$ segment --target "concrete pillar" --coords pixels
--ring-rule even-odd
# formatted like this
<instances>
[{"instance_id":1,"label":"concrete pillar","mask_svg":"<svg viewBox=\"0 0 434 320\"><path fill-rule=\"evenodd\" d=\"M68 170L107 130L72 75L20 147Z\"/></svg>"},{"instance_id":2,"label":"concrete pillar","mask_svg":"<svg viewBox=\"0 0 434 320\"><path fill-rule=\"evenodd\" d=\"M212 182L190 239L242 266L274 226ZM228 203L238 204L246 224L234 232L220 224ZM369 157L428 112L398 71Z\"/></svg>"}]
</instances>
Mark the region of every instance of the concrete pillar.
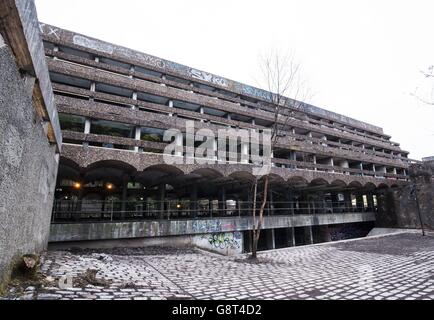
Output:
<instances>
[{"instance_id":1,"label":"concrete pillar","mask_svg":"<svg viewBox=\"0 0 434 320\"><path fill-rule=\"evenodd\" d=\"M317 160L316 155L313 155L313 163L315 166L314 171L317 171L317 166L316 168Z\"/></svg>"},{"instance_id":2,"label":"concrete pillar","mask_svg":"<svg viewBox=\"0 0 434 320\"><path fill-rule=\"evenodd\" d=\"M319 242L330 242L331 240L331 236L330 231L328 227L328 225L317 226L318 231L318 235L317 235L319 239Z\"/></svg>"},{"instance_id":3,"label":"concrete pillar","mask_svg":"<svg viewBox=\"0 0 434 320\"><path fill-rule=\"evenodd\" d=\"M241 163L246 164L250 163L249 162L249 143L243 142L241 142L241 151L242 155L241 159Z\"/></svg>"},{"instance_id":4,"label":"concrete pillar","mask_svg":"<svg viewBox=\"0 0 434 320\"><path fill-rule=\"evenodd\" d=\"M135 126L135 140L140 141L141 139L141 127L137 126L136 128ZM134 149L135 152L143 151L143 149L137 146L135 146Z\"/></svg>"},{"instance_id":5,"label":"concrete pillar","mask_svg":"<svg viewBox=\"0 0 434 320\"><path fill-rule=\"evenodd\" d=\"M360 211L364 211L364 206L363 195L361 194L357 194L356 197L356 201L357 211L362 212Z\"/></svg>"},{"instance_id":6,"label":"concrete pillar","mask_svg":"<svg viewBox=\"0 0 434 320\"><path fill-rule=\"evenodd\" d=\"M345 207L344 211L349 212L353 211L352 203L352 199L351 194L350 192L344 192L344 197Z\"/></svg>"},{"instance_id":7,"label":"concrete pillar","mask_svg":"<svg viewBox=\"0 0 434 320\"><path fill-rule=\"evenodd\" d=\"M227 120L231 120L231 114L228 113L226 116Z\"/></svg>"},{"instance_id":8,"label":"concrete pillar","mask_svg":"<svg viewBox=\"0 0 434 320\"><path fill-rule=\"evenodd\" d=\"M183 135L184 134L180 133L176 135L176 146L180 149L177 151L175 151L175 155L178 156L183 156Z\"/></svg>"},{"instance_id":9,"label":"concrete pillar","mask_svg":"<svg viewBox=\"0 0 434 320\"><path fill-rule=\"evenodd\" d=\"M90 119L86 118L85 119L84 133L86 134L90 134L91 127L91 123ZM83 142L82 145L87 147L88 145L89 147L89 142Z\"/></svg>"},{"instance_id":10,"label":"concrete pillar","mask_svg":"<svg viewBox=\"0 0 434 320\"><path fill-rule=\"evenodd\" d=\"M89 118L86 118L85 121L84 133L87 134L89 134L91 129L91 122Z\"/></svg>"},{"instance_id":11,"label":"concrete pillar","mask_svg":"<svg viewBox=\"0 0 434 320\"><path fill-rule=\"evenodd\" d=\"M166 80L166 76L164 75L162 75L161 78L162 80ZM160 85L165 87L167 85L165 83L161 83Z\"/></svg>"},{"instance_id":12,"label":"concrete pillar","mask_svg":"<svg viewBox=\"0 0 434 320\"><path fill-rule=\"evenodd\" d=\"M158 204L159 212L159 218L162 219L164 218L164 214L166 193L166 186L163 182L163 184L160 184L158 189L159 195L159 206Z\"/></svg>"},{"instance_id":13,"label":"concrete pillar","mask_svg":"<svg viewBox=\"0 0 434 320\"><path fill-rule=\"evenodd\" d=\"M272 250L275 249L275 233L274 229L267 229L266 232L265 231L267 243L267 248L268 250ZM263 232L266 230L264 230L260 231Z\"/></svg>"},{"instance_id":14,"label":"concrete pillar","mask_svg":"<svg viewBox=\"0 0 434 320\"><path fill-rule=\"evenodd\" d=\"M198 215L198 211L197 213L198 207L198 202L197 204L198 198L198 190L197 185L196 183L191 186L190 195L190 203L191 217L192 215L195 219Z\"/></svg>"},{"instance_id":15,"label":"concrete pillar","mask_svg":"<svg viewBox=\"0 0 434 320\"><path fill-rule=\"evenodd\" d=\"M291 227L286 229L287 233L287 244L290 248L291 247L295 246L295 232L294 227Z\"/></svg>"},{"instance_id":16,"label":"concrete pillar","mask_svg":"<svg viewBox=\"0 0 434 320\"><path fill-rule=\"evenodd\" d=\"M252 119L252 120L251 124L254 125L256 125L255 120L256 119Z\"/></svg>"},{"instance_id":17,"label":"concrete pillar","mask_svg":"<svg viewBox=\"0 0 434 320\"><path fill-rule=\"evenodd\" d=\"M96 90L96 83L94 82L92 82L90 87L90 91L93 92L97 91Z\"/></svg>"},{"instance_id":18,"label":"concrete pillar","mask_svg":"<svg viewBox=\"0 0 434 320\"><path fill-rule=\"evenodd\" d=\"M306 226L305 228L304 226L305 243L306 244L312 244L314 243L313 239L313 235L312 226Z\"/></svg>"},{"instance_id":19,"label":"concrete pillar","mask_svg":"<svg viewBox=\"0 0 434 320\"><path fill-rule=\"evenodd\" d=\"M374 203L373 194L374 193L370 192L367 194L368 210L372 212L375 211L374 208Z\"/></svg>"},{"instance_id":20,"label":"concrete pillar","mask_svg":"<svg viewBox=\"0 0 434 320\"><path fill-rule=\"evenodd\" d=\"M204 112L204 107L201 106L199 109L200 114L202 114L203 116ZM204 119L200 119L200 122L204 122Z\"/></svg>"},{"instance_id":21,"label":"concrete pillar","mask_svg":"<svg viewBox=\"0 0 434 320\"><path fill-rule=\"evenodd\" d=\"M221 187L220 192L219 206L220 214L222 215L226 215L226 211L225 213L226 207L226 189L225 187Z\"/></svg>"},{"instance_id":22,"label":"concrete pillar","mask_svg":"<svg viewBox=\"0 0 434 320\"><path fill-rule=\"evenodd\" d=\"M330 166L334 166L334 159L332 158L330 158ZM333 168L331 171L333 174L335 172Z\"/></svg>"},{"instance_id":23,"label":"concrete pillar","mask_svg":"<svg viewBox=\"0 0 434 320\"><path fill-rule=\"evenodd\" d=\"M133 92L132 97L133 100L137 101L137 92ZM136 104L132 104L134 105L131 105L131 109L134 110L136 109Z\"/></svg>"},{"instance_id":24,"label":"concrete pillar","mask_svg":"<svg viewBox=\"0 0 434 320\"><path fill-rule=\"evenodd\" d=\"M170 108L174 108L174 105L173 100L169 100L168 103L168 107ZM169 116L172 117L173 115L173 113L169 113Z\"/></svg>"},{"instance_id":25,"label":"concrete pillar","mask_svg":"<svg viewBox=\"0 0 434 320\"><path fill-rule=\"evenodd\" d=\"M348 160L344 160L340 162L340 167L348 169L349 168L349 164ZM351 174L349 172L345 172L346 176L347 175Z\"/></svg>"},{"instance_id":26,"label":"concrete pillar","mask_svg":"<svg viewBox=\"0 0 434 320\"><path fill-rule=\"evenodd\" d=\"M363 164L364 163L360 162L359 167L361 171L361 175L364 176L363 169Z\"/></svg>"},{"instance_id":27,"label":"concrete pillar","mask_svg":"<svg viewBox=\"0 0 434 320\"><path fill-rule=\"evenodd\" d=\"M126 216L126 204L127 198L128 186L129 176L125 174L122 177L122 197L121 212L121 217L124 219Z\"/></svg>"},{"instance_id":28,"label":"concrete pillar","mask_svg":"<svg viewBox=\"0 0 434 320\"><path fill-rule=\"evenodd\" d=\"M268 190L269 202L269 215L274 215L274 207L273 194L271 189Z\"/></svg>"}]
</instances>

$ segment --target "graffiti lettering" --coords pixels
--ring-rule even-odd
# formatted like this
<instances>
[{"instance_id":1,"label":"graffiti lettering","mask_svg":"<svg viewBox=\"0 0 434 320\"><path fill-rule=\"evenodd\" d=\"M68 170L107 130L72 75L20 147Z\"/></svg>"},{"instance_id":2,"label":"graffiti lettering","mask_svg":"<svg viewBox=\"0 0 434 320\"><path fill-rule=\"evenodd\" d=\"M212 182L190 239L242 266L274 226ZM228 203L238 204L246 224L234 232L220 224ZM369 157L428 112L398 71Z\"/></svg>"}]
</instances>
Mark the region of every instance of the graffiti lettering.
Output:
<instances>
[{"instance_id":1,"label":"graffiti lettering","mask_svg":"<svg viewBox=\"0 0 434 320\"><path fill-rule=\"evenodd\" d=\"M100 51L105 53L112 54L113 52L113 46L96 40L90 39L86 37L79 35L74 35L73 39L73 43L76 45L82 46L93 50Z\"/></svg>"},{"instance_id":2,"label":"graffiti lettering","mask_svg":"<svg viewBox=\"0 0 434 320\"><path fill-rule=\"evenodd\" d=\"M209 73L195 69L190 69L190 76L196 79L198 79L212 83L222 86L227 87L228 85L226 80Z\"/></svg>"},{"instance_id":3,"label":"graffiti lettering","mask_svg":"<svg viewBox=\"0 0 434 320\"><path fill-rule=\"evenodd\" d=\"M241 244L240 243L240 238L238 237L238 233L218 233L216 234L204 235L202 238L207 240L211 246L212 246L217 249L229 249L233 250L240 249Z\"/></svg>"}]
</instances>

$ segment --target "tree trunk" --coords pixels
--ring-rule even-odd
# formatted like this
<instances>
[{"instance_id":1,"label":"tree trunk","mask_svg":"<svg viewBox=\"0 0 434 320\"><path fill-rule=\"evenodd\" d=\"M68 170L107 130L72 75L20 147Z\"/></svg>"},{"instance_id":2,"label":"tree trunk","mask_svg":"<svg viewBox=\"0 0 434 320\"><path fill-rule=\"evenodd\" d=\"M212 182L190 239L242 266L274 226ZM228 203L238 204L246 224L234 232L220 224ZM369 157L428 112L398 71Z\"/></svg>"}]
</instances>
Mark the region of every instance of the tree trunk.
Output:
<instances>
[{"instance_id":1,"label":"tree trunk","mask_svg":"<svg viewBox=\"0 0 434 320\"><path fill-rule=\"evenodd\" d=\"M267 200L268 192L268 188L269 178L267 174L264 178L264 192L262 202L259 213L259 217L257 225L256 224L256 200L257 180L255 183L255 190L254 197L255 201L254 206L254 212L253 219L254 217L253 234L252 254L251 258L256 260L257 256L257 250L260 234L261 229L263 224L263 214Z\"/></svg>"}]
</instances>

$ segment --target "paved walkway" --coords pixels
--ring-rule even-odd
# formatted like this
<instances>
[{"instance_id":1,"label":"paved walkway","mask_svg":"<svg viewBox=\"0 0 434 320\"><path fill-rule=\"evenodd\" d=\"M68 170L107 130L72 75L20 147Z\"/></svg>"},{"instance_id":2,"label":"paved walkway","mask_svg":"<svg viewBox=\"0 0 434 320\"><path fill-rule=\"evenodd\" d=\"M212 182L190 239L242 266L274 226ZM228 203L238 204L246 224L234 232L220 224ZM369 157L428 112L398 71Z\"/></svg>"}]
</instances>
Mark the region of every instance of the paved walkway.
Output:
<instances>
[{"instance_id":1,"label":"paved walkway","mask_svg":"<svg viewBox=\"0 0 434 320\"><path fill-rule=\"evenodd\" d=\"M53 251L46 254L42 268L43 272L53 278L52 285L37 289L33 287L27 288L21 299L404 299L408 300L421 299L434 299L434 237L422 237L416 234L406 233L351 241L283 249L260 253L260 263L247 262L240 257L223 257L191 249L155 248L121 248L97 251L93 250L72 252L60 251ZM59 288L59 278L67 276L75 277L89 269L98 269L97 278L111 280L110 286L106 287L88 285L83 288Z\"/></svg>"}]
</instances>

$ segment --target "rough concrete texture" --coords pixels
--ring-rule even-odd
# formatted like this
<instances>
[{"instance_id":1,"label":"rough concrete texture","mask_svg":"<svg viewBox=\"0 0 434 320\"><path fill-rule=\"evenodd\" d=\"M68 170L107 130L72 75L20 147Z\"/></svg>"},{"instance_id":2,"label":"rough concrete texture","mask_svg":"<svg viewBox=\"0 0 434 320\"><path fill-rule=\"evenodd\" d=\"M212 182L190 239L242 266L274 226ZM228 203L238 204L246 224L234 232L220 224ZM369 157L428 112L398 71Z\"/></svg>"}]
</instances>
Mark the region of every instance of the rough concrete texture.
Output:
<instances>
[{"instance_id":1,"label":"rough concrete texture","mask_svg":"<svg viewBox=\"0 0 434 320\"><path fill-rule=\"evenodd\" d=\"M411 183L408 185L390 189L378 194L379 211L377 215L376 224L377 227L395 228L420 228L421 224L420 219L421 219L425 228L434 230L434 185L433 181L434 163L421 163L410 166L410 171ZM415 193L411 191L416 188L417 192L418 203L417 204ZM421 217L419 219L419 208Z\"/></svg>"},{"instance_id":2,"label":"rough concrete texture","mask_svg":"<svg viewBox=\"0 0 434 320\"><path fill-rule=\"evenodd\" d=\"M253 226L253 222L251 217L229 217L227 218L201 219L193 220L157 220L122 222L73 223L57 224L52 224L50 234L50 242L79 241L114 239L124 239L154 237L174 236L190 234L202 234L252 230ZM263 229L309 226L312 225L324 225L350 223L375 221L375 213L365 212L367 213L320 214L313 215L275 216L268 216L264 217Z\"/></svg>"},{"instance_id":3,"label":"rough concrete texture","mask_svg":"<svg viewBox=\"0 0 434 320\"><path fill-rule=\"evenodd\" d=\"M8 299L69 300L123 300L206 299L247 300L251 299L280 300L434 300L434 290L433 266L434 258L434 238L411 234L394 235L309 246L288 248L258 253L259 263L253 263L243 258L246 256L228 257L185 249L173 249L161 247L147 248L116 248L108 250L49 251L45 258L41 269L51 279L51 283L40 287L24 286L24 294L11 294ZM73 280L88 269L98 270L97 279L111 281L110 286L80 285L68 286L68 278Z\"/></svg>"},{"instance_id":4,"label":"rough concrete texture","mask_svg":"<svg viewBox=\"0 0 434 320\"><path fill-rule=\"evenodd\" d=\"M55 154L55 146L49 144L47 137L32 104L32 86L22 78L16 65L14 57L9 47L0 40L0 67L1 71L0 84L0 225L0 285L5 282L10 274L12 260L22 254L39 252L45 248L48 240L51 211L58 163L58 159Z\"/></svg>"}]
</instances>

